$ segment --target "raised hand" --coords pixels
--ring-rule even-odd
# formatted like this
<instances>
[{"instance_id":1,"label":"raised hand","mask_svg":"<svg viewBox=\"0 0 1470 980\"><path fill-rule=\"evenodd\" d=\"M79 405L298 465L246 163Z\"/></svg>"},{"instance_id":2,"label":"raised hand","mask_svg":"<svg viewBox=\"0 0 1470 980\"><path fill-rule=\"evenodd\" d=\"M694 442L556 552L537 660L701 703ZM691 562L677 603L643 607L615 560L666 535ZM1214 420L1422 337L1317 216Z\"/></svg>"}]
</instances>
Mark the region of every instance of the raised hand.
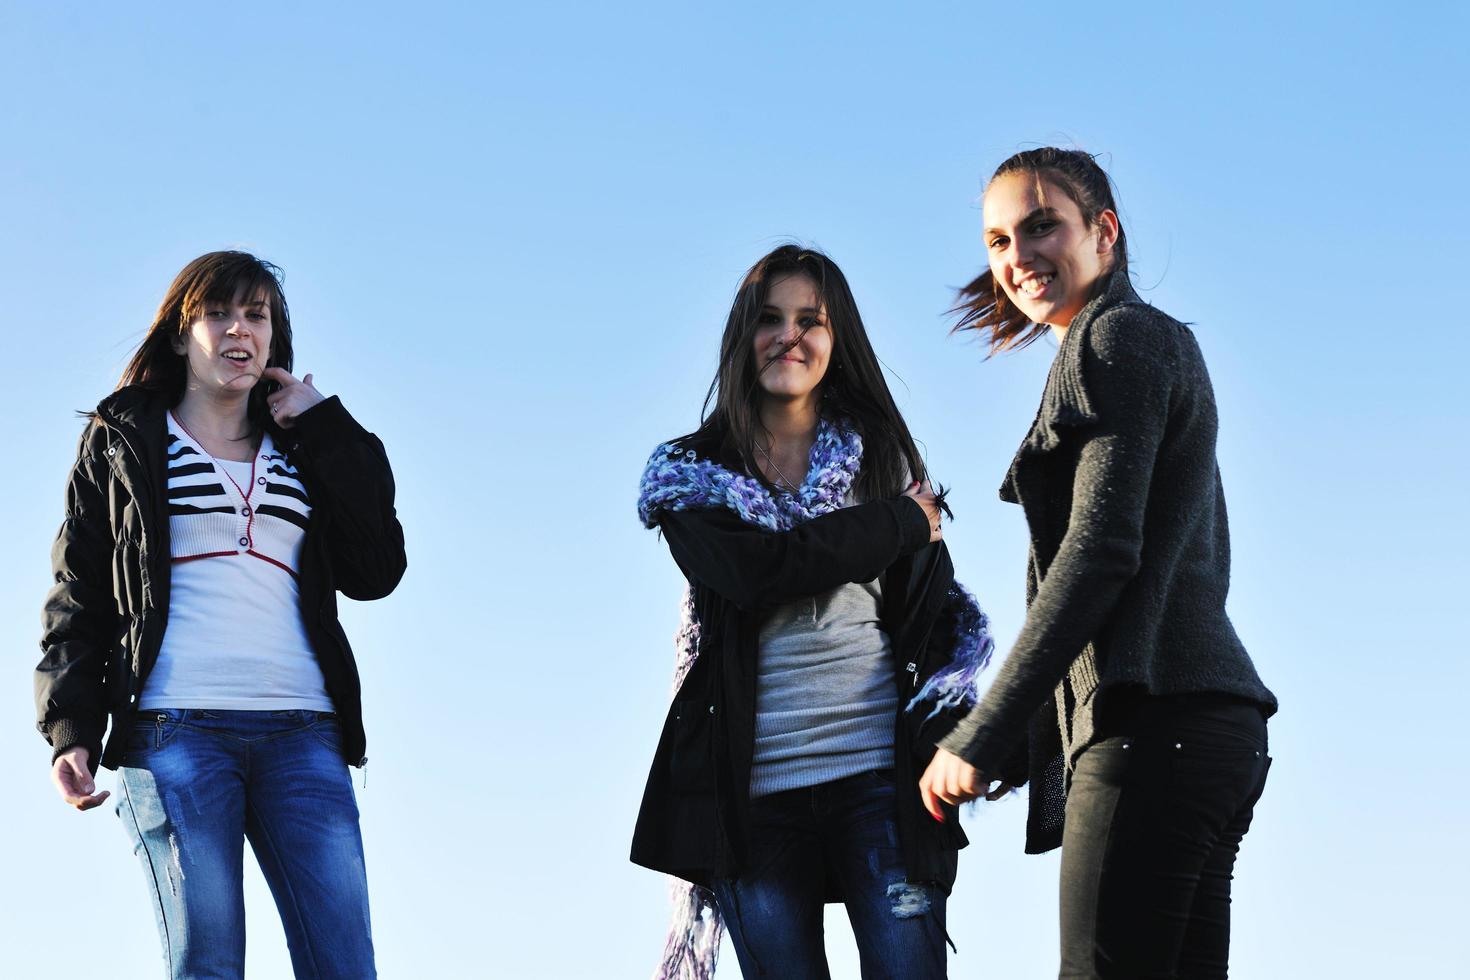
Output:
<instances>
[{"instance_id":1,"label":"raised hand","mask_svg":"<svg viewBox=\"0 0 1470 980\"><path fill-rule=\"evenodd\" d=\"M942 515L939 500L928 481L921 482L915 481L903 495L914 499L923 509L931 529L930 543L942 540L942 527L941 523Z\"/></svg>"},{"instance_id":2,"label":"raised hand","mask_svg":"<svg viewBox=\"0 0 1470 980\"><path fill-rule=\"evenodd\" d=\"M267 401L273 420L283 429L291 428L294 424L293 419L325 399L313 385L310 372L300 381L281 367L268 367L263 374L263 379L273 381L280 385L280 389L268 397Z\"/></svg>"},{"instance_id":3,"label":"raised hand","mask_svg":"<svg viewBox=\"0 0 1470 980\"><path fill-rule=\"evenodd\" d=\"M111 794L107 791L97 794L89 763L88 749L77 746L62 753L56 758L52 768L52 780L63 800L80 811L85 811L101 805Z\"/></svg>"}]
</instances>

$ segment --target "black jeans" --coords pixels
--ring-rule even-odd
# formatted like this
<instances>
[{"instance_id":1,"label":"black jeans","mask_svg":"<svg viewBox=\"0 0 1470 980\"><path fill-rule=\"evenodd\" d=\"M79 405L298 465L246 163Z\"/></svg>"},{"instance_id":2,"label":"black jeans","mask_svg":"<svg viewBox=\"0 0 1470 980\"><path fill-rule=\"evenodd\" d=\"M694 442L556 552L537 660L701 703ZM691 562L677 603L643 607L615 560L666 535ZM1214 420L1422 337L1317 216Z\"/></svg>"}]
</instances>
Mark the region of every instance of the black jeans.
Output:
<instances>
[{"instance_id":1,"label":"black jeans","mask_svg":"<svg viewBox=\"0 0 1470 980\"><path fill-rule=\"evenodd\" d=\"M1232 871L1240 843L1248 829L1270 765L1265 720L1258 707L1223 696L1200 695L1180 698L1135 698L1099 725L1104 736L1079 755L1067 799L1061 871L1061 977L1142 980L1227 977Z\"/></svg>"}]
</instances>

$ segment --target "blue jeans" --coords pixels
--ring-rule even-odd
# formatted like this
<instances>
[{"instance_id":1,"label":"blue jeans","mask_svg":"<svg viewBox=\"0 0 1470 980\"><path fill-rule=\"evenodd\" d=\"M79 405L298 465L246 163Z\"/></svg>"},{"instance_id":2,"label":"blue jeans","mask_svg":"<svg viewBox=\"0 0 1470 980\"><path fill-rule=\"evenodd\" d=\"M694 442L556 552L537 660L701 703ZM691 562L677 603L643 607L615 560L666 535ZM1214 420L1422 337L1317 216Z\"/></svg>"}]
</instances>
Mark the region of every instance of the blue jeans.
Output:
<instances>
[{"instance_id":1,"label":"blue jeans","mask_svg":"<svg viewBox=\"0 0 1470 980\"><path fill-rule=\"evenodd\" d=\"M826 980L830 977L823 941L823 908L829 879L839 886L855 934L863 977L921 980L946 976L945 890L931 883L908 883L898 842L896 820L897 793L891 771L869 772L812 787L776 793L751 801L749 869L736 878L716 880L714 891L744 976L751 978L769 976L792 980Z\"/></svg>"},{"instance_id":2,"label":"blue jeans","mask_svg":"<svg viewBox=\"0 0 1470 980\"><path fill-rule=\"evenodd\" d=\"M244 969L243 842L248 839L280 912L296 978L375 978L365 867L356 805L334 715L310 710L244 711L157 709L138 713L119 771L117 812L143 865L159 926L169 978L242 978Z\"/></svg>"}]
</instances>

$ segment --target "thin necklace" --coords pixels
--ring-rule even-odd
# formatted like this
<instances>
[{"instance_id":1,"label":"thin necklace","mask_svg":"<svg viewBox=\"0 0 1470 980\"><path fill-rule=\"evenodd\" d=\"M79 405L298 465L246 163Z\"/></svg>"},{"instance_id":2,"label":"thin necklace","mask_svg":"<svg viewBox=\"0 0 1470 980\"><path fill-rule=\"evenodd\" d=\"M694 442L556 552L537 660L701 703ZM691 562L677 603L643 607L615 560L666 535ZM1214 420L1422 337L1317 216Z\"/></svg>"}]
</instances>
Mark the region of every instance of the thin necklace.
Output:
<instances>
[{"instance_id":1,"label":"thin necklace","mask_svg":"<svg viewBox=\"0 0 1470 980\"><path fill-rule=\"evenodd\" d=\"M797 491L798 487L794 482L787 478L777 465L766 449L757 443L754 443L755 447L761 454L776 473L779 478L777 486L786 491L793 493Z\"/></svg>"},{"instance_id":2,"label":"thin necklace","mask_svg":"<svg viewBox=\"0 0 1470 980\"><path fill-rule=\"evenodd\" d=\"M174 421L189 437L212 463L216 472L226 478L234 487L242 502L241 516L246 517L245 537L240 539L240 545L253 547L253 531L254 509L249 502L256 485L256 460L259 449L264 447L264 439L251 458L251 473L248 484L249 490L242 489L239 484L217 458L212 455L184 424L175 412L170 410L170 414ZM263 476L260 482L265 483Z\"/></svg>"}]
</instances>

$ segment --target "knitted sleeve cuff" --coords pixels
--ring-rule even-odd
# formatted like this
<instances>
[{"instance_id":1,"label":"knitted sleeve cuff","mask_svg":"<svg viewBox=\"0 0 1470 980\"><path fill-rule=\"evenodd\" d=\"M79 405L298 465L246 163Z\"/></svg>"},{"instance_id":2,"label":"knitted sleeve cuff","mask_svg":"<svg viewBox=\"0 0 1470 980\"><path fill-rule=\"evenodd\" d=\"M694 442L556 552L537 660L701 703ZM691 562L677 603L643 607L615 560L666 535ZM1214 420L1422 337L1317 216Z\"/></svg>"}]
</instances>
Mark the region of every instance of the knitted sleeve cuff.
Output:
<instances>
[{"instance_id":1,"label":"knitted sleeve cuff","mask_svg":"<svg viewBox=\"0 0 1470 980\"><path fill-rule=\"evenodd\" d=\"M95 771L101 754L101 746L104 729L94 724L90 724L74 718L61 718L53 720L47 727L46 735L53 748L52 762L65 751L79 746L88 750L90 767Z\"/></svg>"}]
</instances>

